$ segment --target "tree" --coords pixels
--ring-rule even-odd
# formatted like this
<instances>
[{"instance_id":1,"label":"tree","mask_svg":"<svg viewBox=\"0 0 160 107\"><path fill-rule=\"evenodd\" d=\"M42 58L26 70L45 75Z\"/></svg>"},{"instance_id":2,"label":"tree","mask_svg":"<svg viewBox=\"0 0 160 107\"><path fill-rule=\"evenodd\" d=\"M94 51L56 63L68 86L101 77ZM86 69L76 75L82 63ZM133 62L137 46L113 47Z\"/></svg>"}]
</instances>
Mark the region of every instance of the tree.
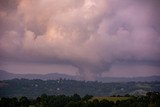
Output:
<instances>
[{"instance_id":1,"label":"tree","mask_svg":"<svg viewBox=\"0 0 160 107\"><path fill-rule=\"evenodd\" d=\"M94 99L93 101L94 107L99 107L99 100L98 99Z\"/></svg>"},{"instance_id":2,"label":"tree","mask_svg":"<svg viewBox=\"0 0 160 107\"><path fill-rule=\"evenodd\" d=\"M87 95L89 94L85 95L82 99L83 101L87 101L93 97L92 95Z\"/></svg>"},{"instance_id":3,"label":"tree","mask_svg":"<svg viewBox=\"0 0 160 107\"><path fill-rule=\"evenodd\" d=\"M2 107L9 107L9 101L10 103L9 98L3 98L5 97L1 98L0 105Z\"/></svg>"},{"instance_id":4,"label":"tree","mask_svg":"<svg viewBox=\"0 0 160 107\"><path fill-rule=\"evenodd\" d=\"M29 99L28 101L27 97L23 97L25 96L21 97L19 101L21 106L22 107L29 107Z\"/></svg>"},{"instance_id":5,"label":"tree","mask_svg":"<svg viewBox=\"0 0 160 107\"><path fill-rule=\"evenodd\" d=\"M64 107L80 107L82 105L78 102L71 101Z\"/></svg>"},{"instance_id":6,"label":"tree","mask_svg":"<svg viewBox=\"0 0 160 107\"><path fill-rule=\"evenodd\" d=\"M81 97L77 94L73 94L75 95L71 96L71 101L77 102L81 100Z\"/></svg>"},{"instance_id":7,"label":"tree","mask_svg":"<svg viewBox=\"0 0 160 107\"><path fill-rule=\"evenodd\" d=\"M11 107L18 107L19 105L17 98L13 97L15 98L11 98L10 101L10 103Z\"/></svg>"}]
</instances>

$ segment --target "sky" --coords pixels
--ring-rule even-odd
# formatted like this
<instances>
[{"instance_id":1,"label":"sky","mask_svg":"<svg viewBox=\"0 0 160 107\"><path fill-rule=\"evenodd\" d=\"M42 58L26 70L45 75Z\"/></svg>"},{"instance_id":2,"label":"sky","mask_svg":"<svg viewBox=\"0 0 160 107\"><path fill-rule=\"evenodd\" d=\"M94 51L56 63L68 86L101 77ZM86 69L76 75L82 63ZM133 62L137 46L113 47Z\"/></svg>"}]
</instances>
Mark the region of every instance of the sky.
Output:
<instances>
[{"instance_id":1,"label":"sky","mask_svg":"<svg viewBox=\"0 0 160 107\"><path fill-rule=\"evenodd\" d=\"M13 73L27 74L30 73L38 74L57 73L73 75L78 75L87 80L93 80L97 77L105 76L116 77L132 77L160 75L160 13L159 0L0 0L0 69Z\"/></svg>"}]
</instances>

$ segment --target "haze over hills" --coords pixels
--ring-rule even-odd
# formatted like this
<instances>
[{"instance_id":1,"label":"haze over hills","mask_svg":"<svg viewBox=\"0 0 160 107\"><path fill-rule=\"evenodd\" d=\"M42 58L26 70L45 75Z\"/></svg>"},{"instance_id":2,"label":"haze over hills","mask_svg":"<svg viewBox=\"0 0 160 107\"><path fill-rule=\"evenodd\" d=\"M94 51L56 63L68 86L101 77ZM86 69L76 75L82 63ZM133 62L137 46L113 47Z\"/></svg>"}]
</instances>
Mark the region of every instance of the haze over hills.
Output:
<instances>
[{"instance_id":1,"label":"haze over hills","mask_svg":"<svg viewBox=\"0 0 160 107\"><path fill-rule=\"evenodd\" d=\"M76 76L72 76L64 74L53 73L47 74L16 74L1 70L0 71L0 80L8 80L16 78L21 79L19 78L32 79L38 79L47 80L60 79L60 78L67 79L72 79L75 80L73 79L77 80L77 77Z\"/></svg>"},{"instance_id":2,"label":"haze over hills","mask_svg":"<svg viewBox=\"0 0 160 107\"><path fill-rule=\"evenodd\" d=\"M2 70L0 70L0 80L8 80L16 78L21 79L19 78L31 79L35 79L50 80L56 80L61 78L62 79L78 80L84 80L82 79L81 78L81 77L77 75L77 76L68 75L64 74L53 73L45 74L15 74ZM139 82L137 81L144 82L159 81L160 81L160 76L151 76L147 77L131 77L133 78L129 77L98 77L94 80L96 81L109 82L132 82L130 81Z\"/></svg>"}]
</instances>

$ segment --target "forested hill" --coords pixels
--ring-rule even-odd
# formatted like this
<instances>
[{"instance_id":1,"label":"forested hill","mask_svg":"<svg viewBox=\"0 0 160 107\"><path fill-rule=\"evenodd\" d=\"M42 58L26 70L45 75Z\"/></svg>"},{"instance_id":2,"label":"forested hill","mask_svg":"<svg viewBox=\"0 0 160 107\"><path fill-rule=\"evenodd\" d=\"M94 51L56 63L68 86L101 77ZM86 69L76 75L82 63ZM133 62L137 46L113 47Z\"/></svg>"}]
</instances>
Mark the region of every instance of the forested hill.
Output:
<instances>
[{"instance_id":1,"label":"forested hill","mask_svg":"<svg viewBox=\"0 0 160 107\"><path fill-rule=\"evenodd\" d=\"M135 82L115 83L107 83L88 81L89 82L84 81L68 80L63 79L55 80L48 80L46 81L37 79L33 80L23 79L14 79L12 80L6 80L0 81L0 97L6 97L10 96L11 97L15 96L17 97L21 96L34 97L40 96L41 94L45 93L49 95L59 95L63 94L68 95L72 95L76 93L82 96L88 94L96 96L102 96L121 95L129 94L140 95L144 95L146 92L153 91L159 92L160 90L160 82Z\"/></svg>"}]
</instances>

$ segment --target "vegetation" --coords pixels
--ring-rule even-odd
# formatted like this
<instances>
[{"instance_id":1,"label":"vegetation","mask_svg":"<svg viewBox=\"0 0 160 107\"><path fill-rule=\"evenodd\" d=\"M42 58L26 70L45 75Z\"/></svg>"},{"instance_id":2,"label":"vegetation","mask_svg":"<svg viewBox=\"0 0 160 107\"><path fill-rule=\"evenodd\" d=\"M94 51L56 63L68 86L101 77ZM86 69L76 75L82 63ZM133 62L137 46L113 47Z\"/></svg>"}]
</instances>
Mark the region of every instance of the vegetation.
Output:
<instances>
[{"instance_id":1,"label":"vegetation","mask_svg":"<svg viewBox=\"0 0 160 107\"><path fill-rule=\"evenodd\" d=\"M69 96L74 94L75 93L79 94L81 96L88 94L95 96L108 96L117 95L124 96L125 94L138 95L144 95L147 93L145 92L154 91L159 92L160 90L160 82L137 82L109 83L105 83L94 81L83 81L67 80L63 79L55 80L45 80L47 81L37 79L33 80L23 79L14 79L12 80L6 80L0 81L0 97L18 97L25 96L29 98L35 98L39 96L44 93L45 93L48 95L63 95L61 94L67 95Z\"/></svg>"},{"instance_id":2,"label":"vegetation","mask_svg":"<svg viewBox=\"0 0 160 107\"><path fill-rule=\"evenodd\" d=\"M99 100L97 99L91 100L89 100L93 98L92 97L91 95L87 95L83 97L81 97L77 94L75 94L71 96L60 95L54 96L56 95L49 96L45 94L41 95L42 96L35 98L37 99L29 99L26 97L24 97L24 96L19 99L15 98L4 98L4 97L0 99L0 107L160 107L160 93L158 92L149 92L145 95L147 96L130 96L130 98L124 99L122 100L121 98L123 97L115 97L116 101L112 101L107 99L110 98L114 98L112 97L107 97L103 99ZM118 99L120 98L121 100ZM125 96L124 98L126 98Z\"/></svg>"},{"instance_id":3,"label":"vegetation","mask_svg":"<svg viewBox=\"0 0 160 107\"><path fill-rule=\"evenodd\" d=\"M106 100L115 102L119 100L119 101L126 100L130 99L130 97L118 96L112 97L114 96L110 97L94 97L90 100L92 101L96 99L100 100L98 101Z\"/></svg>"}]
</instances>

